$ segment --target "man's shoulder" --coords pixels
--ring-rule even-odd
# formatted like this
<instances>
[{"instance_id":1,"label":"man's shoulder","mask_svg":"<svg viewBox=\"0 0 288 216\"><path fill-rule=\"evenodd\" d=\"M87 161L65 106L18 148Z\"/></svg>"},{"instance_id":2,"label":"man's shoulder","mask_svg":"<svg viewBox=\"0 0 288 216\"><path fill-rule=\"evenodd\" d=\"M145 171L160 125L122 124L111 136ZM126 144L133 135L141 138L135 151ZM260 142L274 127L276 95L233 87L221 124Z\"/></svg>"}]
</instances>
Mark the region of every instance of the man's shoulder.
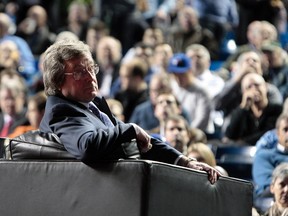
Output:
<instances>
[{"instance_id":1,"label":"man's shoulder","mask_svg":"<svg viewBox=\"0 0 288 216\"><path fill-rule=\"evenodd\" d=\"M277 145L278 139L276 132L276 129L271 129L273 130L270 130L263 134L257 142L256 145L257 152L260 149L264 148L269 149L273 148Z\"/></svg>"},{"instance_id":2,"label":"man's shoulder","mask_svg":"<svg viewBox=\"0 0 288 216\"><path fill-rule=\"evenodd\" d=\"M261 160L260 158L262 158L262 160L269 160L275 158L275 156L279 154L279 152L277 150L276 146L275 146L271 148L261 148L256 151L254 160L257 161L257 158Z\"/></svg>"}]
</instances>

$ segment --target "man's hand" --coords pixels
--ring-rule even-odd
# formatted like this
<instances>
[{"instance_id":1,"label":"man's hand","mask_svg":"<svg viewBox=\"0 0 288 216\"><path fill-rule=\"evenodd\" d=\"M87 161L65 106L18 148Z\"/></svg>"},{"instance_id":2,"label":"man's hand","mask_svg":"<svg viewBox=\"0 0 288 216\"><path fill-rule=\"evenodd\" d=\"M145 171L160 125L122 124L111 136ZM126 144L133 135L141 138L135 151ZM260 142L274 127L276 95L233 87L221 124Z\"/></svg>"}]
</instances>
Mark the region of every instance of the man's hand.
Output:
<instances>
[{"instance_id":1,"label":"man's hand","mask_svg":"<svg viewBox=\"0 0 288 216\"><path fill-rule=\"evenodd\" d=\"M136 134L136 139L138 147L141 153L144 153L148 151L152 148L151 139L148 133L140 127L137 125L133 123L131 123L133 126L135 130Z\"/></svg>"},{"instance_id":2,"label":"man's hand","mask_svg":"<svg viewBox=\"0 0 288 216\"><path fill-rule=\"evenodd\" d=\"M188 168L190 168L198 170L207 172L208 176L208 180L213 184L219 179L219 176L221 176L220 172L218 171L214 168L205 163L194 161L190 161L187 165Z\"/></svg>"},{"instance_id":3,"label":"man's hand","mask_svg":"<svg viewBox=\"0 0 288 216\"><path fill-rule=\"evenodd\" d=\"M254 103L253 100L254 95L249 91L245 92L243 92L242 96L242 100L240 106L242 109L246 109L249 110L253 104Z\"/></svg>"},{"instance_id":4,"label":"man's hand","mask_svg":"<svg viewBox=\"0 0 288 216\"><path fill-rule=\"evenodd\" d=\"M213 184L218 180L220 176L222 176L219 171L218 171L214 168L205 163L200 162L191 160L185 156L184 156L179 160L178 165L187 167L193 169L207 172L208 176L208 180Z\"/></svg>"}]
</instances>

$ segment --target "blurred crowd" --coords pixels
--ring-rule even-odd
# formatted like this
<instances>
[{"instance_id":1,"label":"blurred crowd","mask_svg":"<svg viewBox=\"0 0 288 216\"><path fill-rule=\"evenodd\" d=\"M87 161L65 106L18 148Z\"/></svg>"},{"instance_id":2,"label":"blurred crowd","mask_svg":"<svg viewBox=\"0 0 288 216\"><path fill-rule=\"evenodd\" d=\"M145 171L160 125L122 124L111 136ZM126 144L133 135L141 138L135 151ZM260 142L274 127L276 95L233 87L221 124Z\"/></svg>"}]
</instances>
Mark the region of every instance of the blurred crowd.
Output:
<instances>
[{"instance_id":1,"label":"blurred crowd","mask_svg":"<svg viewBox=\"0 0 288 216\"><path fill-rule=\"evenodd\" d=\"M123 121L137 124L154 136L165 141L186 155L190 155L215 167L225 175L230 175L221 167L217 166L212 146L232 145L237 146L256 146L260 153L255 155L261 158L260 151L276 149L278 145L283 146L285 156L272 163L266 174L255 172L254 179L258 193L259 185L258 177L265 178L266 186L263 191L269 188L274 168L279 164L288 160L288 119L282 117L288 114L287 108L288 100L288 47L287 16L288 0L223 0L219 1L203 0L60 0L1 0L0 5L0 129L1 137L15 137L30 130L37 129L44 113L46 100L42 75L42 59L44 51L57 40L81 40L88 44L96 64L100 67L97 77L100 95L106 98L114 115ZM283 141L277 141L281 134L276 132L280 125L278 121L285 120L286 126ZM266 139L267 133L271 133L272 139ZM255 166L266 166L262 161Z\"/></svg>"}]
</instances>

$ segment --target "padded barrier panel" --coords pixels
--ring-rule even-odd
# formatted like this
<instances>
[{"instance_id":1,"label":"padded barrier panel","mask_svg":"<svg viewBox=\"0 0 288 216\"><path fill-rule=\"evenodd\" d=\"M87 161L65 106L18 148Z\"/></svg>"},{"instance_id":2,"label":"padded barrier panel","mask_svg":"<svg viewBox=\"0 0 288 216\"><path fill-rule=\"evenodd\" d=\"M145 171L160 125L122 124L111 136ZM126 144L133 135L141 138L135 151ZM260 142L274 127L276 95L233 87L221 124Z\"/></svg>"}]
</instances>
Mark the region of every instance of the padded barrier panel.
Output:
<instances>
[{"instance_id":1,"label":"padded barrier panel","mask_svg":"<svg viewBox=\"0 0 288 216\"><path fill-rule=\"evenodd\" d=\"M252 193L253 187L251 183L244 180L226 177L222 177L212 186L208 180L206 173L190 170L185 168L168 166L164 164L154 163L151 167L151 176L148 202L149 216L156 216L161 215L172 216L182 215L205 216L251 216L252 204L253 204Z\"/></svg>"},{"instance_id":2,"label":"padded barrier panel","mask_svg":"<svg viewBox=\"0 0 288 216\"><path fill-rule=\"evenodd\" d=\"M250 182L222 176L214 186L210 184L205 173L199 172L176 166L151 161L135 160L126 160L115 162L100 162L91 166L75 161L51 161L47 162L39 161L8 161L2 160L0 164L0 185L1 189L0 198L0 214L7 216L90 216L159 216L177 216L182 215L205 216L209 215L218 216L245 216L251 215L252 205L252 186Z\"/></svg>"}]
</instances>

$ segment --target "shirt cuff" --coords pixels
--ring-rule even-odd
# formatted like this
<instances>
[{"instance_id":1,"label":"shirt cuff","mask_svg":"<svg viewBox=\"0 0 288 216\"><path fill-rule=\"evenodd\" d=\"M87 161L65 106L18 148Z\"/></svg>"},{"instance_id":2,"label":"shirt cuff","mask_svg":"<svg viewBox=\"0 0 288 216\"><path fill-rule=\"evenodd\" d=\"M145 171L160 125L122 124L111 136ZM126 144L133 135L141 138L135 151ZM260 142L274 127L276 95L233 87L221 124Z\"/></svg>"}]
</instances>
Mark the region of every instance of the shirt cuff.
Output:
<instances>
[{"instance_id":1,"label":"shirt cuff","mask_svg":"<svg viewBox=\"0 0 288 216\"><path fill-rule=\"evenodd\" d=\"M184 155L179 155L174 162L174 165L177 165L179 161Z\"/></svg>"}]
</instances>

